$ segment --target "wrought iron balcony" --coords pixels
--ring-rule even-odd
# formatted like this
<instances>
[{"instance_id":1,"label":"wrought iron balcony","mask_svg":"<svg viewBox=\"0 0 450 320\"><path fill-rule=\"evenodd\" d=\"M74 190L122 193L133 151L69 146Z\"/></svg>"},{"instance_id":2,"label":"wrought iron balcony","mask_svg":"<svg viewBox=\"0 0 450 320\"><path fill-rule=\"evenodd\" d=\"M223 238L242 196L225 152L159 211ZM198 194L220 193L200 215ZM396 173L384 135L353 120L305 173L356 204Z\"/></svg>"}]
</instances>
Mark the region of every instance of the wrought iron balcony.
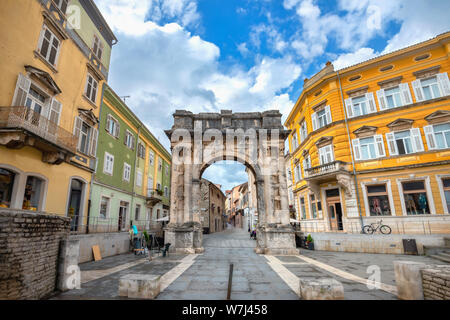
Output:
<instances>
[{"instance_id":1,"label":"wrought iron balcony","mask_svg":"<svg viewBox=\"0 0 450 320\"><path fill-rule=\"evenodd\" d=\"M151 189L147 189L147 204L151 206L153 206L162 201L163 193L161 190Z\"/></svg>"},{"instance_id":2,"label":"wrought iron balcony","mask_svg":"<svg viewBox=\"0 0 450 320\"><path fill-rule=\"evenodd\" d=\"M336 175L338 173L343 172L348 173L348 164L345 162L339 161L335 161L329 163L314 167L307 169L304 170L305 174L305 180L309 180L330 176Z\"/></svg>"},{"instance_id":3,"label":"wrought iron balcony","mask_svg":"<svg viewBox=\"0 0 450 320\"><path fill-rule=\"evenodd\" d=\"M43 152L43 161L52 164L59 164L76 154L77 138L70 132L62 128L57 124L53 122L36 112L27 107L18 106L20 107L0 107L0 144L10 148L21 148L27 145L37 148Z\"/></svg>"}]
</instances>

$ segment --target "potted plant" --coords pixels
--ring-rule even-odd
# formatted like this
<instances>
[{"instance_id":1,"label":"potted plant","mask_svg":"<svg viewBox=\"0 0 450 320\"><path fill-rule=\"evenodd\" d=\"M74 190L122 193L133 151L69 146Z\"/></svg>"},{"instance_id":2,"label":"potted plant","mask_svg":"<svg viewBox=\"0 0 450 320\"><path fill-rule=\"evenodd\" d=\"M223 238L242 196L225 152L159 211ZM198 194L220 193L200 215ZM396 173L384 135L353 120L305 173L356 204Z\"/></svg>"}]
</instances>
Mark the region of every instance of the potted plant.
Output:
<instances>
[{"instance_id":1,"label":"potted plant","mask_svg":"<svg viewBox=\"0 0 450 320\"><path fill-rule=\"evenodd\" d=\"M150 251L151 247L150 237L146 230L144 230L143 235L145 239L147 247Z\"/></svg>"},{"instance_id":2,"label":"potted plant","mask_svg":"<svg viewBox=\"0 0 450 320\"><path fill-rule=\"evenodd\" d=\"M306 239L306 245L307 249L312 250L314 250L314 241L311 235L309 234Z\"/></svg>"}]
</instances>

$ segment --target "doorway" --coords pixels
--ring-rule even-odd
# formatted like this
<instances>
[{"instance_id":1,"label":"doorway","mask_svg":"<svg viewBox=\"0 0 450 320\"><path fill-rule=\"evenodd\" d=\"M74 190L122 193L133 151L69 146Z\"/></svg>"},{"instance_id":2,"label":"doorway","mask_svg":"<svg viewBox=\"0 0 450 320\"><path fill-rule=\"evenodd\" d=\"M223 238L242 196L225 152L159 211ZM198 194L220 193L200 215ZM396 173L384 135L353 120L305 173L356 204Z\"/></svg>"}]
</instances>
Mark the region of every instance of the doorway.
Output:
<instances>
[{"instance_id":1,"label":"doorway","mask_svg":"<svg viewBox=\"0 0 450 320\"><path fill-rule=\"evenodd\" d=\"M71 186L67 216L71 218L71 231L78 231L81 212L82 196L83 186L83 182L76 179L71 180Z\"/></svg>"},{"instance_id":2,"label":"doorway","mask_svg":"<svg viewBox=\"0 0 450 320\"><path fill-rule=\"evenodd\" d=\"M118 226L118 230L119 232L124 230L125 226L125 222L126 220L129 203L121 200L119 209Z\"/></svg>"},{"instance_id":3,"label":"doorway","mask_svg":"<svg viewBox=\"0 0 450 320\"><path fill-rule=\"evenodd\" d=\"M342 207L340 202L340 198L339 189L331 189L326 191L326 197L327 201L328 213L330 225L330 230L335 231L343 231L342 211Z\"/></svg>"}]
</instances>

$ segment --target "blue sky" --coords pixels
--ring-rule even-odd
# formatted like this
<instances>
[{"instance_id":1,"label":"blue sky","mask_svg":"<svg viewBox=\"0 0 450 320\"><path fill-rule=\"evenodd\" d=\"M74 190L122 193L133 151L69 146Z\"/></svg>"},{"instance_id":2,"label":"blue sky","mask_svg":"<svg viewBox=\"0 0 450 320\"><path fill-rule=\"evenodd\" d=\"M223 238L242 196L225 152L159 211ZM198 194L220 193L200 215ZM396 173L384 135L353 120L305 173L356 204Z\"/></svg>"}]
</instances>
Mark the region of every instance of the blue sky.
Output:
<instances>
[{"instance_id":1,"label":"blue sky","mask_svg":"<svg viewBox=\"0 0 450 320\"><path fill-rule=\"evenodd\" d=\"M113 49L109 83L119 95L130 95L126 102L168 149L170 143L162 131L172 126L172 113L177 109L187 109L193 112L217 112L221 109L231 109L236 112L259 111L278 108L286 118L301 91L304 78L310 77L321 69L327 61L333 62L336 70L430 38L450 30L450 1L432 0L209 0L95 0L119 40ZM247 180L243 165L238 164L232 165L223 163L209 167L203 176L228 189Z\"/></svg>"}]
</instances>

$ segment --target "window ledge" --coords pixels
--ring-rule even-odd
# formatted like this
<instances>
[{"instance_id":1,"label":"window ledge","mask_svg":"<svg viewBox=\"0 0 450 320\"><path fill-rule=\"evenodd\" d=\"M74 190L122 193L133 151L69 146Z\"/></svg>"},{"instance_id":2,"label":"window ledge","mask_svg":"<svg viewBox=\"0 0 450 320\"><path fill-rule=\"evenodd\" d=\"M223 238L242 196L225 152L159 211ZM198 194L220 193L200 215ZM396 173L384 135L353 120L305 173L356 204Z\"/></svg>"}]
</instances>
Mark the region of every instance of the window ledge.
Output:
<instances>
[{"instance_id":1,"label":"window ledge","mask_svg":"<svg viewBox=\"0 0 450 320\"><path fill-rule=\"evenodd\" d=\"M88 103L96 109L99 107L83 93L82 96Z\"/></svg>"},{"instance_id":2,"label":"window ledge","mask_svg":"<svg viewBox=\"0 0 450 320\"><path fill-rule=\"evenodd\" d=\"M53 73L58 73L58 70L50 63L36 50L33 51L35 57L42 61Z\"/></svg>"}]
</instances>

